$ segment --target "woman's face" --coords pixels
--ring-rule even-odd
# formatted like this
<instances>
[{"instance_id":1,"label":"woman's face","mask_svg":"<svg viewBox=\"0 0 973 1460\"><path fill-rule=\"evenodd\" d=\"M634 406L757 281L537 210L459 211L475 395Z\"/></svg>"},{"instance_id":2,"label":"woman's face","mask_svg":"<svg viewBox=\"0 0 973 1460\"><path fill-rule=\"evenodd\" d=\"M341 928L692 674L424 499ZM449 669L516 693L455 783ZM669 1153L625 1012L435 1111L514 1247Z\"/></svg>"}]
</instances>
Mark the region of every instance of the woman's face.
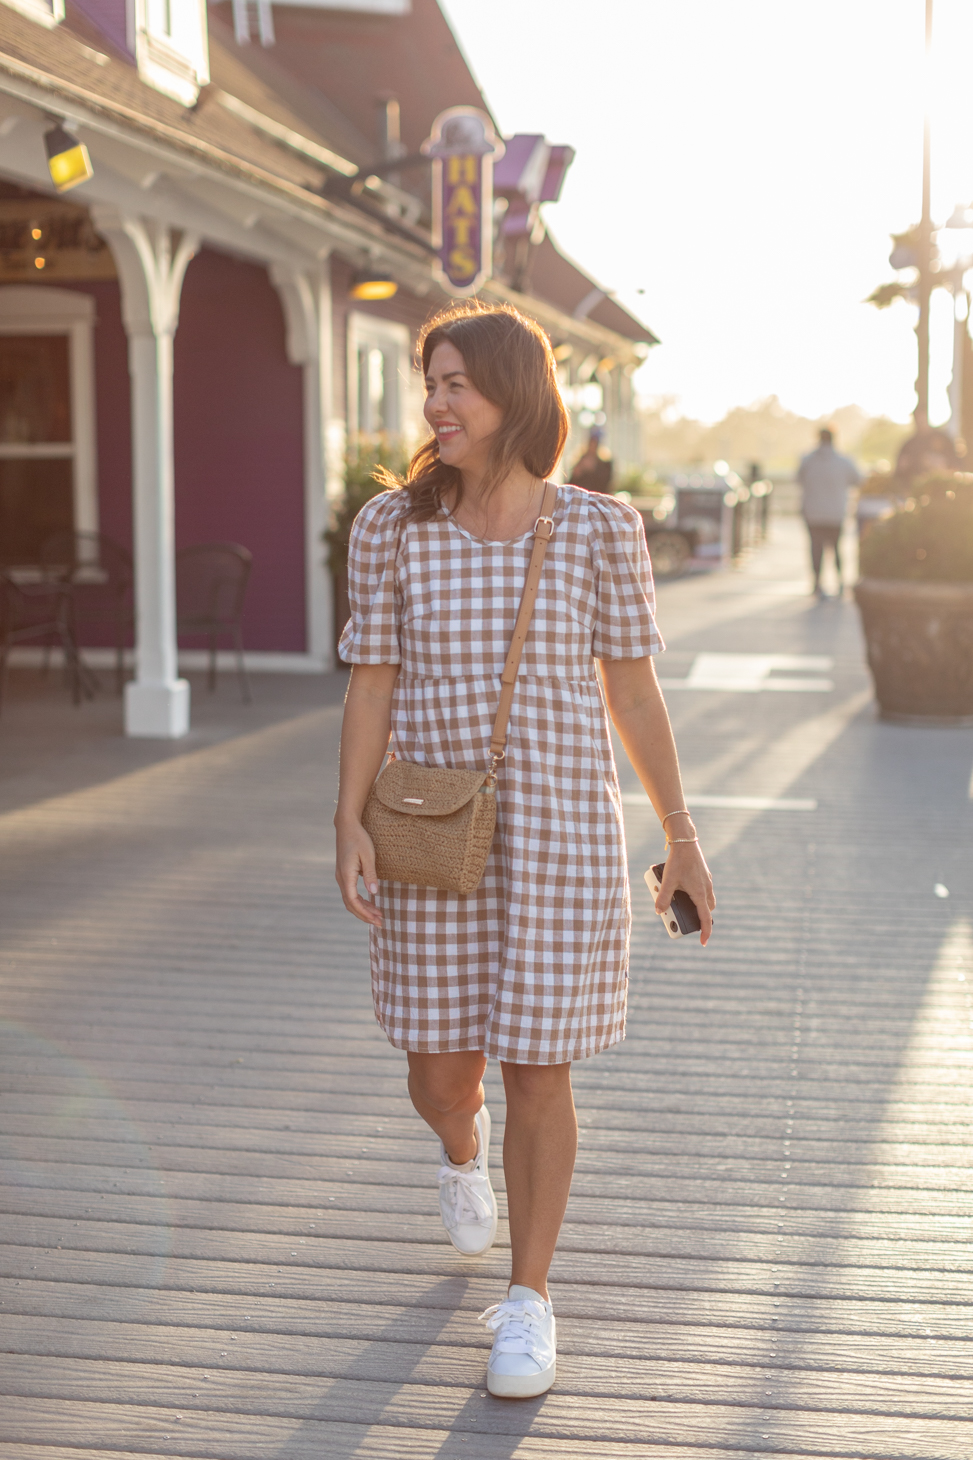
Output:
<instances>
[{"instance_id":1,"label":"woman's face","mask_svg":"<svg viewBox=\"0 0 973 1460\"><path fill-rule=\"evenodd\" d=\"M426 394L424 414L438 441L440 458L445 464L466 472L482 472L486 466L493 437L502 424L503 412L477 390L467 376L463 357L452 343L444 342L434 348L425 381Z\"/></svg>"}]
</instances>

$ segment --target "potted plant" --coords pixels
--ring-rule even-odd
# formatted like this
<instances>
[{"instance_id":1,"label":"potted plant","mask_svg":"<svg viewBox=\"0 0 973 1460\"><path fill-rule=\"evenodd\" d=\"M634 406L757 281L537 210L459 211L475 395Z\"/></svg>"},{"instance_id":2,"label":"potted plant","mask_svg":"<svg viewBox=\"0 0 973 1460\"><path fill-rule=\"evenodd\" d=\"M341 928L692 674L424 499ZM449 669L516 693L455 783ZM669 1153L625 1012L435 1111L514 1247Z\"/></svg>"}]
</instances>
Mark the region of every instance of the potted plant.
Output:
<instances>
[{"instance_id":1,"label":"potted plant","mask_svg":"<svg viewBox=\"0 0 973 1460\"><path fill-rule=\"evenodd\" d=\"M344 466L344 492L333 508L331 522L322 535L328 549L327 560L333 583L335 648L350 614L348 591L348 551L352 526L360 510L370 499L386 489L386 482L380 474L380 468L404 479L408 466L408 456L401 444L382 437L362 437L354 441L346 452Z\"/></svg>"},{"instance_id":2,"label":"potted plant","mask_svg":"<svg viewBox=\"0 0 973 1460\"><path fill-rule=\"evenodd\" d=\"M857 509L856 515L859 538L862 539L870 529L874 522L891 514L895 509L897 497L902 497L897 480L890 472L873 471L859 487Z\"/></svg>"},{"instance_id":3,"label":"potted plant","mask_svg":"<svg viewBox=\"0 0 973 1460\"><path fill-rule=\"evenodd\" d=\"M938 472L921 479L910 496L891 515L873 522L861 541L860 580L855 589L866 639L869 663L882 718L905 724L973 725L973 474Z\"/></svg>"}]
</instances>

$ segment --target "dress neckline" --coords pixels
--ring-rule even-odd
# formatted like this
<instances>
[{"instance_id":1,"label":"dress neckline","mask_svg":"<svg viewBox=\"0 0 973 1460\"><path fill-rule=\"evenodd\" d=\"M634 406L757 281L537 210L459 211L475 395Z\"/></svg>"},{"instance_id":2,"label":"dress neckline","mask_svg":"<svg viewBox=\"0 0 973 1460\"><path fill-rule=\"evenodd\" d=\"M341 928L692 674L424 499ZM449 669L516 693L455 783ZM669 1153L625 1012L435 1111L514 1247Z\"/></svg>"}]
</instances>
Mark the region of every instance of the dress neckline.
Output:
<instances>
[{"instance_id":1,"label":"dress neckline","mask_svg":"<svg viewBox=\"0 0 973 1460\"><path fill-rule=\"evenodd\" d=\"M509 546L519 544L528 538L532 538L534 533L534 524L522 534L512 539L490 539L478 537L462 526L455 520L451 511L442 505L440 510L451 526L469 540L479 545L492 547L497 546ZM560 502L560 488L557 487L553 515L557 515Z\"/></svg>"}]
</instances>

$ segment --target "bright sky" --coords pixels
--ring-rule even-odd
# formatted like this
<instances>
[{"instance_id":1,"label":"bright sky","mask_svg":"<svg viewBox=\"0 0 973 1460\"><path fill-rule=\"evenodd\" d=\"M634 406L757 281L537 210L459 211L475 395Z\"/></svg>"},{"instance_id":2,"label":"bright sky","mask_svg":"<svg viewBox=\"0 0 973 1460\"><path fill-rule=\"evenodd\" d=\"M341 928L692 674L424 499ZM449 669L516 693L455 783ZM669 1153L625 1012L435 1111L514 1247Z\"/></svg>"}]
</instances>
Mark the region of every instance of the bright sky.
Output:
<instances>
[{"instance_id":1,"label":"bright sky","mask_svg":"<svg viewBox=\"0 0 973 1460\"><path fill-rule=\"evenodd\" d=\"M788 408L814 417L851 402L904 421L914 405L915 308L900 302L882 313L861 302L876 285L891 278L888 234L916 222L920 214L924 0L598 0L441 0L503 131L537 132L578 149L559 204L547 208L548 223L560 246L645 320L662 339L638 377L643 394L677 396L683 412L711 421L733 407L776 393ZM942 224L957 201L973 201L973 119L969 75L973 52L973 7L968 0L937 0L933 68L933 217ZM944 292L934 296L931 417L945 420L951 349L951 308Z\"/></svg>"}]
</instances>

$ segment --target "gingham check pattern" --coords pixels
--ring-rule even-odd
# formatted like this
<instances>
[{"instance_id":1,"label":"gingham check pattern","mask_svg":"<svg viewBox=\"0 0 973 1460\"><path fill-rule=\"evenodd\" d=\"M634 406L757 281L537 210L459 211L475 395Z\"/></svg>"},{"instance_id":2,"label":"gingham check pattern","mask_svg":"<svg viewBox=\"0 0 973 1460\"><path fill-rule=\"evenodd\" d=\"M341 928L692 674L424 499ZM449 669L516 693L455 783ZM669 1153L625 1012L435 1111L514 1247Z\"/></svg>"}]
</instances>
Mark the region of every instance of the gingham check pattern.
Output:
<instances>
[{"instance_id":1,"label":"gingham check pattern","mask_svg":"<svg viewBox=\"0 0 973 1460\"><path fill-rule=\"evenodd\" d=\"M499 783L497 833L481 887L467 896L385 881L379 889L384 926L370 937L376 1017L393 1045L417 1052L480 1050L492 1057L524 1064L554 1064L588 1056L624 1038L630 910L623 826L616 771L595 660L645 657L663 647L654 621L651 571L641 519L632 507L569 485L559 489L555 526L518 678ZM352 536L349 564L352 617L341 639L341 657L352 663L401 663L392 710L392 749L398 758L424 764L485 770L502 671L527 570L533 534L505 544L477 540L443 514L430 522L402 524L403 495L394 491L377 496L359 513Z\"/></svg>"}]
</instances>

